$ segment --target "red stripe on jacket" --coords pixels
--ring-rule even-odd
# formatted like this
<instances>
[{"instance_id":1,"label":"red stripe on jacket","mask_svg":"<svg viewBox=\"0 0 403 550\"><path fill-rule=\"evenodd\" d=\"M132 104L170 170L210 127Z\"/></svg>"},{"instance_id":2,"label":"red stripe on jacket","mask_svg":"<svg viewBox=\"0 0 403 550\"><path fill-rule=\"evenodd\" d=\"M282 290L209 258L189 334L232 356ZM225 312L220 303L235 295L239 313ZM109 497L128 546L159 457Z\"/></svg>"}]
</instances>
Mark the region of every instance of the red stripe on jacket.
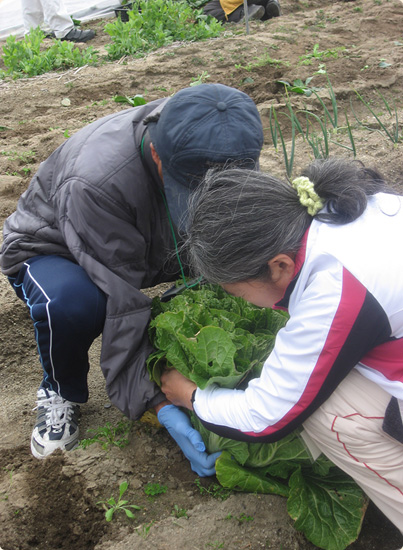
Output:
<instances>
[{"instance_id":1,"label":"red stripe on jacket","mask_svg":"<svg viewBox=\"0 0 403 550\"><path fill-rule=\"evenodd\" d=\"M369 367L382 372L382 373L388 380L399 381L403 382L403 338L386 342L374 348L361 359L362 364Z\"/></svg>"},{"instance_id":2,"label":"red stripe on jacket","mask_svg":"<svg viewBox=\"0 0 403 550\"><path fill-rule=\"evenodd\" d=\"M284 417L275 424L267 427L262 431L257 433L253 432L243 432L247 435L254 437L259 437L273 433L283 428L293 420L298 417L300 413L308 407L319 392L324 382L332 368L351 331L364 303L367 292L365 288L349 271L343 268L343 277L342 292L339 304L327 337L325 343L305 389L299 400L288 412Z\"/></svg>"}]
</instances>

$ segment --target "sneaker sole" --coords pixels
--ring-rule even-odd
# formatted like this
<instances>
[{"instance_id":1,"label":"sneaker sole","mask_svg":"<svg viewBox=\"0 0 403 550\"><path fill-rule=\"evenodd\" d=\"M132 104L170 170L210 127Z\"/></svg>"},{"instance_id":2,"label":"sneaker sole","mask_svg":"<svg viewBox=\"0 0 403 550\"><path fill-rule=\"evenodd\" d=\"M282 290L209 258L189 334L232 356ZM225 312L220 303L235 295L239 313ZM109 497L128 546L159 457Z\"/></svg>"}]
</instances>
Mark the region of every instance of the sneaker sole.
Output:
<instances>
[{"instance_id":1,"label":"sneaker sole","mask_svg":"<svg viewBox=\"0 0 403 550\"><path fill-rule=\"evenodd\" d=\"M64 443L55 445L49 450L45 454L45 447L40 444L32 437L31 440L31 452L34 457L38 459L43 459L51 455L55 450L59 449L63 451L70 451L78 447L79 442L78 438L73 438L75 439L67 443L63 442Z\"/></svg>"}]
</instances>

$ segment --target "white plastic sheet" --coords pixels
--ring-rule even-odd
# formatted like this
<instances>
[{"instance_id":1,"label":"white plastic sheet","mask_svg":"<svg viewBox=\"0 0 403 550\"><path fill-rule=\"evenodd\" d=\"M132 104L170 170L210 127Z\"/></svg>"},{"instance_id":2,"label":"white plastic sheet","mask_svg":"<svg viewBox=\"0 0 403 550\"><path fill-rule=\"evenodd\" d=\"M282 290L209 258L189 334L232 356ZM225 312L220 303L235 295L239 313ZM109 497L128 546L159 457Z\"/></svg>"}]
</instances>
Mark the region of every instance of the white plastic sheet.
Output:
<instances>
[{"instance_id":1,"label":"white plastic sheet","mask_svg":"<svg viewBox=\"0 0 403 550\"><path fill-rule=\"evenodd\" d=\"M84 21L104 17L113 14L115 8L120 5L120 0L63 0L69 14L75 18ZM20 38L24 34L21 4L21 0L0 0L0 39L3 39L12 34Z\"/></svg>"}]
</instances>

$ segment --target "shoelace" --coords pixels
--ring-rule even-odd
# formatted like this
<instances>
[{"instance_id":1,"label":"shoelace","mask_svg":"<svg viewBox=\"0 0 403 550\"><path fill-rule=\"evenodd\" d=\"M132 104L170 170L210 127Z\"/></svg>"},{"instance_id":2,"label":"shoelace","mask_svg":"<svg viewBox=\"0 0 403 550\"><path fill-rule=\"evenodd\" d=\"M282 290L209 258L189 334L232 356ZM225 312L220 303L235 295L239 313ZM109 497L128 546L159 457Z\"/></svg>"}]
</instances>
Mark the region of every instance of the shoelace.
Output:
<instances>
[{"instance_id":1,"label":"shoelace","mask_svg":"<svg viewBox=\"0 0 403 550\"><path fill-rule=\"evenodd\" d=\"M70 420L73 413L73 408L72 403L64 399L58 395L54 395L47 398L41 399L37 401L37 406L33 410L43 407L45 409L46 421L46 425L55 429L61 429L66 422Z\"/></svg>"}]
</instances>

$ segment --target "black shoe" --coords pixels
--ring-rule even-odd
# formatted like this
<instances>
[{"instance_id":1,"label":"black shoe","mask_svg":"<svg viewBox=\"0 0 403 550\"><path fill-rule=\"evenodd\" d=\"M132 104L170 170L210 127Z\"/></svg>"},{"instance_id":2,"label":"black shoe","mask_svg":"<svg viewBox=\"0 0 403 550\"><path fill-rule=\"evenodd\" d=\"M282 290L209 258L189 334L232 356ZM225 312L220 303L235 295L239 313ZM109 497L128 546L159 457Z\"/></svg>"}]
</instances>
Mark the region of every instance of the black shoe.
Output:
<instances>
[{"instance_id":1,"label":"black shoe","mask_svg":"<svg viewBox=\"0 0 403 550\"><path fill-rule=\"evenodd\" d=\"M265 13L265 9L263 6L259 6L254 4L252 4L248 6L248 20L259 20L263 17ZM245 16L244 15L240 20L241 23L245 20Z\"/></svg>"},{"instance_id":2,"label":"black shoe","mask_svg":"<svg viewBox=\"0 0 403 550\"><path fill-rule=\"evenodd\" d=\"M93 39L95 36L95 32L92 30L80 30L76 28L73 28L68 34L64 36L64 37L60 39L64 41L81 42L86 42Z\"/></svg>"},{"instance_id":3,"label":"black shoe","mask_svg":"<svg viewBox=\"0 0 403 550\"><path fill-rule=\"evenodd\" d=\"M270 0L266 6L266 13L268 17L268 18L279 17L281 13L280 6L279 2L276 0Z\"/></svg>"}]
</instances>

